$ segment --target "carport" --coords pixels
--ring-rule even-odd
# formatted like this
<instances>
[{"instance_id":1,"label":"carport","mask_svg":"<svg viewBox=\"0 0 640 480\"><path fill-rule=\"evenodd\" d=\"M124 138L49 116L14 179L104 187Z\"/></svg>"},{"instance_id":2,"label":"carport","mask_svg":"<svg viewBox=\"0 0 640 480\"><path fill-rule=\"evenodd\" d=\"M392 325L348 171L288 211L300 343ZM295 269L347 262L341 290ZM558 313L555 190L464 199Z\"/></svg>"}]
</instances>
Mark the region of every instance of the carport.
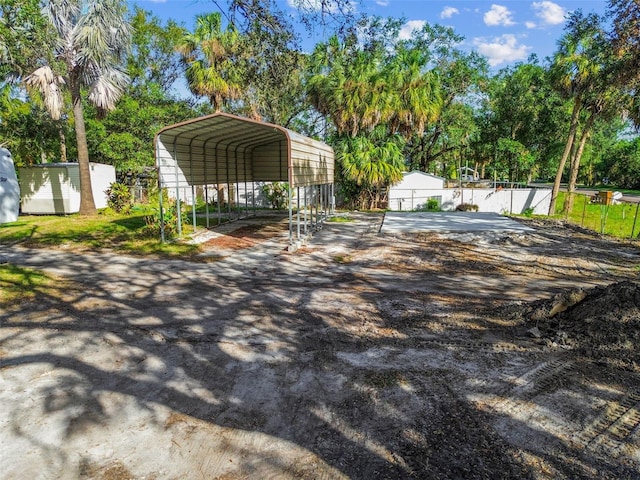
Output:
<instances>
[{"instance_id":1,"label":"carport","mask_svg":"<svg viewBox=\"0 0 640 480\"><path fill-rule=\"evenodd\" d=\"M246 193L248 183L261 182L288 182L289 242L294 245L321 223L334 210L334 153L330 146L277 125L223 113L217 113L165 127L157 133L155 141L155 156L160 190L166 188L176 197L178 233L181 234L180 201L191 203L194 229L196 224L196 187L201 188L206 207L206 226L209 227L209 189L221 185L244 184ZM249 215L250 208L246 194L244 214ZM217 201L219 223L222 212L221 201ZM161 229L162 240L165 241L164 224ZM231 201L228 201L228 212L231 219ZM164 218L162 200L161 194L161 218ZM255 214L255 203L250 210ZM236 212L238 216L242 215L241 209Z\"/></svg>"}]
</instances>

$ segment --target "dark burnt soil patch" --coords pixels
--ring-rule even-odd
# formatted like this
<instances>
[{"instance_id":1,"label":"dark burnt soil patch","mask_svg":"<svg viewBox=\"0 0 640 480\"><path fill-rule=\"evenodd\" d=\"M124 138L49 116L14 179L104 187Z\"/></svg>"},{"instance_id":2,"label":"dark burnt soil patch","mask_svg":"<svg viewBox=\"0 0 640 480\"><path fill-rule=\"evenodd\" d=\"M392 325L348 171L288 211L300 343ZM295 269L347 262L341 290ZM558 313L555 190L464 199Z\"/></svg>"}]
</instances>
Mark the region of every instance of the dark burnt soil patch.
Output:
<instances>
[{"instance_id":1,"label":"dark burnt soil patch","mask_svg":"<svg viewBox=\"0 0 640 480\"><path fill-rule=\"evenodd\" d=\"M254 224L241 226L231 231L219 236L206 241L202 245L202 249L220 248L218 249L239 250L246 249L269 240L280 233L286 231L287 225L282 223L276 223L274 224Z\"/></svg>"},{"instance_id":2,"label":"dark burnt soil patch","mask_svg":"<svg viewBox=\"0 0 640 480\"><path fill-rule=\"evenodd\" d=\"M574 289L563 292L548 299L539 300L516 307L511 306L502 312L509 312L508 317L522 321L523 334L535 337L551 346L569 349L592 360L640 372L640 351L636 348L640 343L640 284L633 281L622 281L605 286L588 289Z\"/></svg>"}]
</instances>

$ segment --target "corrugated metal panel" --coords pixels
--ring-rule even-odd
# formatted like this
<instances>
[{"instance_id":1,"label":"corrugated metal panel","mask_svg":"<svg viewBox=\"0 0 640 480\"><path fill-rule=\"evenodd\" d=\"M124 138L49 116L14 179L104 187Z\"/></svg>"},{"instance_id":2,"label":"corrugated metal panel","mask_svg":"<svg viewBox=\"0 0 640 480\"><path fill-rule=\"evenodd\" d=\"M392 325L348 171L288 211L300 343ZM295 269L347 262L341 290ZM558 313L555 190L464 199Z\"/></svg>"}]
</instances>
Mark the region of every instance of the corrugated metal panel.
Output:
<instances>
[{"instance_id":1,"label":"corrugated metal panel","mask_svg":"<svg viewBox=\"0 0 640 480\"><path fill-rule=\"evenodd\" d=\"M162 184L168 187L184 187L196 185L250 181L289 181L293 187L329 183L334 181L334 153L330 146L279 126L222 113L218 113L164 128L156 135L156 162Z\"/></svg>"}]
</instances>

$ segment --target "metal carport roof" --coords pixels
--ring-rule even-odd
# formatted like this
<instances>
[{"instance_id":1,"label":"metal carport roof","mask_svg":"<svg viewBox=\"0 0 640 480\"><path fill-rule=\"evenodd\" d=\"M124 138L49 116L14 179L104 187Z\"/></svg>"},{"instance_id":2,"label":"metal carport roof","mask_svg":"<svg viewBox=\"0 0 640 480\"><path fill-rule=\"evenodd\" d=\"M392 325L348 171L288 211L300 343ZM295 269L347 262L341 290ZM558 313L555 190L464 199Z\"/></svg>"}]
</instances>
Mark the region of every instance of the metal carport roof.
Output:
<instances>
[{"instance_id":1,"label":"metal carport roof","mask_svg":"<svg viewBox=\"0 0 640 480\"><path fill-rule=\"evenodd\" d=\"M217 113L162 128L156 136L156 161L162 186L173 187L255 181L277 181L288 182L292 188L303 186L330 184L334 183L334 154L331 146L304 136L280 126L224 113Z\"/></svg>"},{"instance_id":2,"label":"metal carport roof","mask_svg":"<svg viewBox=\"0 0 640 480\"><path fill-rule=\"evenodd\" d=\"M195 226L195 187L200 186L255 182L289 182L290 241L293 242L293 204L294 190L298 190L298 238L300 238L300 210L304 208L306 233L307 209L316 210L317 219L319 206L326 212L326 207L333 204L333 187L335 162L333 149L324 143L304 136L281 126L224 113L216 113L165 127L158 132L155 139L155 157L160 188L174 189L179 202L181 189L191 188L194 220ZM300 187L304 189L304 206L300 205ZM307 205L307 194L309 194L311 205Z\"/></svg>"}]
</instances>

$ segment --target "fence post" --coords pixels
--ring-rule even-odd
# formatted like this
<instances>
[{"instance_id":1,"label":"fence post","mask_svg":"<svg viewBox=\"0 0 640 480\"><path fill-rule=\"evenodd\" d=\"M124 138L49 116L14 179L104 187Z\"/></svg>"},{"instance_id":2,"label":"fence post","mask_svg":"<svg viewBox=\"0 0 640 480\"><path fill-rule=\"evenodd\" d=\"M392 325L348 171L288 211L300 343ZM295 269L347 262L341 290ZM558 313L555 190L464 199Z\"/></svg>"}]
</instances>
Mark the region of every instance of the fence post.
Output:
<instances>
[{"instance_id":1,"label":"fence post","mask_svg":"<svg viewBox=\"0 0 640 480\"><path fill-rule=\"evenodd\" d=\"M600 235L604 234L605 227L608 214L609 206L610 205L606 204L601 206L601 213L600 217L601 223L601 228Z\"/></svg>"},{"instance_id":2,"label":"fence post","mask_svg":"<svg viewBox=\"0 0 640 480\"><path fill-rule=\"evenodd\" d=\"M640 202L639 202L637 203L636 204L636 208L632 230L630 238L632 239L634 237L635 229L636 224L638 215L638 211L640 207Z\"/></svg>"},{"instance_id":3,"label":"fence post","mask_svg":"<svg viewBox=\"0 0 640 480\"><path fill-rule=\"evenodd\" d=\"M583 209L581 222L581 226L584 227L584 222L586 213L587 201L588 196L586 194L584 197Z\"/></svg>"}]
</instances>

